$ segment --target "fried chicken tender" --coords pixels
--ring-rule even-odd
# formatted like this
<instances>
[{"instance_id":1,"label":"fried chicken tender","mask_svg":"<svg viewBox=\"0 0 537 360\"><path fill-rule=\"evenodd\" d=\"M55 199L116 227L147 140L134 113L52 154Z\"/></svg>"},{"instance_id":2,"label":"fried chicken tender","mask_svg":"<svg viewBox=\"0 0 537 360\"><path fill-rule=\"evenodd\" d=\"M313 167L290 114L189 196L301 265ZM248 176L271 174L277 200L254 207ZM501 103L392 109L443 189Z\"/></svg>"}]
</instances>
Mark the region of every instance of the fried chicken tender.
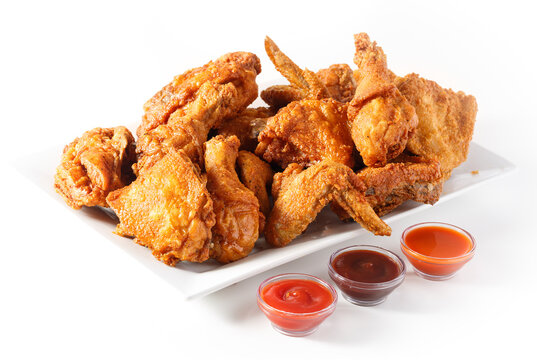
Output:
<instances>
[{"instance_id":1,"label":"fried chicken tender","mask_svg":"<svg viewBox=\"0 0 537 360\"><path fill-rule=\"evenodd\" d=\"M258 94L258 88L254 78L262 71L259 58L254 54L246 52L233 52L225 55L201 67L193 69L175 77L172 81L145 103L144 108L145 113L143 117L142 122L137 131L139 137L160 125L167 123L170 116L176 112L178 117L187 116L193 111L200 112L196 109L191 108L197 106L196 99L201 96L206 96L203 90L207 89L203 84L210 84L212 89L216 90L217 96L222 97L222 101L214 116L216 120L214 126L224 119L234 117L256 99Z\"/></svg>"},{"instance_id":2,"label":"fried chicken tender","mask_svg":"<svg viewBox=\"0 0 537 360\"><path fill-rule=\"evenodd\" d=\"M64 148L60 165L57 168L54 185L56 190L64 199L69 206L75 209L79 209L83 206L100 206L107 207L106 198L109 192L123 187L131 182L135 178L130 168L136 160L134 148L134 138L127 128L120 126L112 128L96 128L86 132L81 137L76 139Z\"/></svg>"},{"instance_id":3,"label":"fried chicken tender","mask_svg":"<svg viewBox=\"0 0 537 360\"><path fill-rule=\"evenodd\" d=\"M226 263L240 259L248 255L252 250L259 235L260 229L264 222L264 216L259 210L259 203L254 193L241 183L235 171L235 164L240 143L237 137L233 136L226 138L218 135L205 143L205 166L207 173L207 187L212 197L214 204L214 212L216 216L216 223L212 231L213 235L213 240L211 252L211 257L222 263Z\"/></svg>"},{"instance_id":4,"label":"fried chicken tender","mask_svg":"<svg viewBox=\"0 0 537 360\"><path fill-rule=\"evenodd\" d=\"M237 162L242 183L249 189L252 191L259 201L260 210L267 219L270 212L270 202L267 189L271 187L274 174L269 164L265 162L251 152L241 150L238 155Z\"/></svg>"},{"instance_id":5,"label":"fried chicken tender","mask_svg":"<svg viewBox=\"0 0 537 360\"><path fill-rule=\"evenodd\" d=\"M414 133L407 143L407 150L417 155L439 160L444 178L449 178L452 170L466 160L477 114L477 103L475 98L460 91L456 92L450 89L444 89L433 81L424 79L415 74L409 74L403 78L395 80L400 91L416 110L419 121Z\"/></svg>"},{"instance_id":6,"label":"fried chicken tender","mask_svg":"<svg viewBox=\"0 0 537 360\"><path fill-rule=\"evenodd\" d=\"M372 207L378 216L382 216L390 212L407 200L411 200L432 205L437 202L442 192L444 182L438 161L416 156L410 156L402 154L383 167L368 167L359 171L357 175L363 182L366 186L365 197L367 201ZM331 207L342 220L347 220L351 217L335 205Z\"/></svg>"},{"instance_id":7,"label":"fried chicken tender","mask_svg":"<svg viewBox=\"0 0 537 360\"><path fill-rule=\"evenodd\" d=\"M348 128L346 114L346 105L331 99L322 100L304 100L292 103L282 109L274 116L268 119L266 128L259 135L259 144L254 152L269 163L274 162L284 168L291 163L298 163L303 166L308 166L325 159L336 161L351 167L354 165L353 151L354 147Z\"/></svg>"},{"instance_id":8,"label":"fried chicken tender","mask_svg":"<svg viewBox=\"0 0 537 360\"><path fill-rule=\"evenodd\" d=\"M394 82L394 74L388 70L386 58L382 48L378 47L375 42L371 43L367 34L362 33L355 35L356 52L354 60L360 72L360 76L355 95L348 107L348 119L352 122L351 129L352 138L366 166L383 166L391 159L402 153L406 146L408 139L417 125L418 120L414 109L397 88Z\"/></svg>"},{"instance_id":9,"label":"fried chicken tender","mask_svg":"<svg viewBox=\"0 0 537 360\"><path fill-rule=\"evenodd\" d=\"M375 213L366 200L364 194L366 187L356 174L349 167L330 160L325 160L305 170L297 164L292 164L283 172L275 175L272 193L278 196L268 219L265 231L265 237L270 244L280 247L286 245L303 232L325 206L332 201L336 202L358 222L365 228L377 235L390 235L391 229Z\"/></svg>"},{"instance_id":10,"label":"fried chicken tender","mask_svg":"<svg viewBox=\"0 0 537 360\"><path fill-rule=\"evenodd\" d=\"M114 210L120 221L115 231L120 236L134 237L136 243L148 247L156 258L168 265L173 266L179 261L203 262L209 258L209 252L212 235L211 230L215 223L215 214L213 210L213 202L206 186L206 179L200 173L199 169L182 150L171 149L168 153L152 167L139 176L135 181L128 186L110 193L106 199L110 207Z\"/></svg>"},{"instance_id":11,"label":"fried chicken tender","mask_svg":"<svg viewBox=\"0 0 537 360\"><path fill-rule=\"evenodd\" d=\"M258 143L258 135L266 126L267 119L275 114L274 110L264 107L259 107L257 108L248 108L235 117L222 123L218 130L218 134L227 137L234 135L240 140L240 150L246 150L254 153Z\"/></svg>"},{"instance_id":12,"label":"fried chicken tender","mask_svg":"<svg viewBox=\"0 0 537 360\"><path fill-rule=\"evenodd\" d=\"M268 55L278 71L292 84L290 85L276 85L268 88L261 92L261 98L273 108L278 109L284 107L291 102L306 99L317 99L332 98L338 101L347 102L351 100L354 94L356 86L352 71L348 65L344 64L335 64L326 69L321 69L316 74L307 69L303 70L284 54L270 38L266 36L265 43L265 48Z\"/></svg>"}]
</instances>

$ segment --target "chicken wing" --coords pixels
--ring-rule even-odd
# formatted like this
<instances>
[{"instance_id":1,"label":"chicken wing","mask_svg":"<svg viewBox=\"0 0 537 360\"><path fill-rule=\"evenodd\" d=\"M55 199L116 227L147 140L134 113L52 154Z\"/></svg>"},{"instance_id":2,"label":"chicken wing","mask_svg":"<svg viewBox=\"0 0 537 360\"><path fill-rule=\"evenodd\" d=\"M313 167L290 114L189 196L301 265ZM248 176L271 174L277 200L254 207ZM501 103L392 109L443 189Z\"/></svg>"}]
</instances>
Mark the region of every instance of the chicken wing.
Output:
<instances>
[{"instance_id":1,"label":"chicken wing","mask_svg":"<svg viewBox=\"0 0 537 360\"><path fill-rule=\"evenodd\" d=\"M366 186L365 197L367 201L378 215L382 216L390 212L407 200L411 200L432 205L438 200L442 192L444 182L438 161L416 156L410 156L402 154L383 167L368 167L360 170L357 174ZM351 217L335 204L332 207L341 220L349 220Z\"/></svg>"},{"instance_id":2,"label":"chicken wing","mask_svg":"<svg viewBox=\"0 0 537 360\"><path fill-rule=\"evenodd\" d=\"M366 166L384 166L389 160L394 158L401 153L405 148L409 137L416 126L418 120L414 109L397 88L394 83L394 75L387 67L386 57L381 48L377 46L375 42L371 43L367 34L363 33L355 35L356 54L354 60L358 67L360 75L355 95L348 107L348 119L352 122L351 129L352 138Z\"/></svg>"},{"instance_id":3,"label":"chicken wing","mask_svg":"<svg viewBox=\"0 0 537 360\"><path fill-rule=\"evenodd\" d=\"M354 146L348 130L345 105L331 99L322 100L304 100L292 103L282 109L274 116L268 119L266 128L259 135L259 144L254 152L268 162L274 162L284 168L291 163L298 163L304 166L312 165L324 159L328 159L342 163L350 167L354 165L353 151Z\"/></svg>"},{"instance_id":4,"label":"chicken wing","mask_svg":"<svg viewBox=\"0 0 537 360\"><path fill-rule=\"evenodd\" d=\"M233 136L226 138L220 135L213 138L205 143L205 166L207 173L207 187L212 197L214 204L214 212L216 216L216 223L213 229L213 243L211 251L211 257L222 263L226 263L237 260L246 256L251 252L259 236L260 226L264 220L264 216L259 210L259 203L254 193L241 183L235 171L235 164L240 143L237 137Z\"/></svg>"},{"instance_id":5,"label":"chicken wing","mask_svg":"<svg viewBox=\"0 0 537 360\"><path fill-rule=\"evenodd\" d=\"M270 38L266 36L265 43L265 48L268 55L278 71L292 84L290 85L278 85L272 86L261 92L261 98L273 108L278 109L283 107L291 102L306 99L317 99L332 98L338 101L347 102L353 97L356 86L352 71L348 65L344 64L335 64L326 69L322 69L315 73L308 70L303 70L284 54Z\"/></svg>"},{"instance_id":6,"label":"chicken wing","mask_svg":"<svg viewBox=\"0 0 537 360\"><path fill-rule=\"evenodd\" d=\"M258 142L258 135L266 126L267 119L275 114L273 110L265 107L259 107L257 108L248 108L235 117L222 123L218 130L218 134L227 137L234 135L240 140L240 148L238 149L254 152Z\"/></svg>"},{"instance_id":7,"label":"chicken wing","mask_svg":"<svg viewBox=\"0 0 537 360\"><path fill-rule=\"evenodd\" d=\"M265 237L270 244L280 247L286 245L303 232L325 206L332 201L335 201L358 222L365 228L377 235L390 235L391 229L375 213L366 200L364 194L366 187L356 174L349 167L330 160L325 160L303 171L299 165L291 165L282 173L276 174L273 187L277 196L273 209L269 216L265 230Z\"/></svg>"},{"instance_id":8,"label":"chicken wing","mask_svg":"<svg viewBox=\"0 0 537 360\"><path fill-rule=\"evenodd\" d=\"M415 108L419 120L416 130L407 143L407 149L411 152L418 155L439 160L444 178L449 178L452 170L466 160L476 118L477 108L477 103L475 98L462 92L455 92L450 89L444 89L433 81L424 79L415 74L410 74L402 78L398 78L396 82L399 90Z\"/></svg>"},{"instance_id":9,"label":"chicken wing","mask_svg":"<svg viewBox=\"0 0 537 360\"><path fill-rule=\"evenodd\" d=\"M242 183L255 194L259 202L260 211L264 214L265 218L268 218L270 211L270 203L267 190L272 184L273 172L269 164L265 162L251 152L241 150L238 155L237 162Z\"/></svg>"},{"instance_id":10,"label":"chicken wing","mask_svg":"<svg viewBox=\"0 0 537 360\"><path fill-rule=\"evenodd\" d=\"M127 128L120 126L113 128L96 128L86 132L81 137L76 139L64 148L61 163L57 168L54 185L56 190L64 199L69 206L75 209L79 209L83 206L100 206L107 207L106 198L109 192L123 187L131 182L134 176L130 167L136 160L134 148L134 138Z\"/></svg>"},{"instance_id":11,"label":"chicken wing","mask_svg":"<svg viewBox=\"0 0 537 360\"><path fill-rule=\"evenodd\" d=\"M120 221L115 232L121 236L134 237L136 242L151 249L154 256L161 261L168 265L173 266L179 261L203 262L209 258L209 252L212 235L211 230L215 223L215 215L213 211L213 202L209 193L206 188L206 179L200 175L199 168L191 162L188 156L181 150L170 149L167 154L152 167L139 176L135 181L128 186L110 193L106 199L110 207L114 210Z\"/></svg>"},{"instance_id":12,"label":"chicken wing","mask_svg":"<svg viewBox=\"0 0 537 360\"><path fill-rule=\"evenodd\" d=\"M179 117L186 116L193 111L198 112L196 99L201 96L205 96L202 85L209 84L216 90L217 96L222 97L222 102L216 111L215 118L219 119L213 125L217 126L219 121L235 116L255 100L258 94L258 90L255 78L261 71L260 61L255 54L244 52L235 52L224 55L213 62L212 61L202 67L193 69L175 77L172 81L145 103L144 108L145 113L143 117L142 122L137 131L137 135L141 136L160 125L167 123L170 116L177 111Z\"/></svg>"}]
</instances>

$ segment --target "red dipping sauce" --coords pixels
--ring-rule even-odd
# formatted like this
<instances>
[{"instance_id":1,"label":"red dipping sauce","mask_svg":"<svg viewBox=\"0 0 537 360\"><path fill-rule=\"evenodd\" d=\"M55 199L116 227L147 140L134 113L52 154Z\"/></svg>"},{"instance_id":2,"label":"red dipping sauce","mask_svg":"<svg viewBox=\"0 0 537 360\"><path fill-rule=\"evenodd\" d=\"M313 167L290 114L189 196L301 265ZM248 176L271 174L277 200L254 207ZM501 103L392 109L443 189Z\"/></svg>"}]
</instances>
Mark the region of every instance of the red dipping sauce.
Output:
<instances>
[{"instance_id":1,"label":"red dipping sauce","mask_svg":"<svg viewBox=\"0 0 537 360\"><path fill-rule=\"evenodd\" d=\"M332 254L329 264L329 274L342 292L345 299L354 304L365 306L370 306L382 303L393 290L400 285L404 278L405 274L405 269L404 262L395 254L385 249L376 246L360 245L343 248Z\"/></svg>"},{"instance_id":2,"label":"red dipping sauce","mask_svg":"<svg viewBox=\"0 0 537 360\"><path fill-rule=\"evenodd\" d=\"M315 281L302 279L287 279L265 285L261 293L262 299L269 305L277 309L288 312L299 313L309 313L319 311L329 306L333 301L333 297L330 291L324 286Z\"/></svg>"},{"instance_id":3,"label":"red dipping sauce","mask_svg":"<svg viewBox=\"0 0 537 360\"><path fill-rule=\"evenodd\" d=\"M452 225L443 223L423 223L412 226L406 229L403 233L401 241L401 249L415 269L417 274L425 278L432 280L443 280L451 278L461 267L473 257L475 250L475 242L473 238L469 233L462 229Z\"/></svg>"},{"instance_id":4,"label":"red dipping sauce","mask_svg":"<svg viewBox=\"0 0 537 360\"><path fill-rule=\"evenodd\" d=\"M310 275L302 274L283 274L265 280L258 289L258 305L270 321L275 329L282 333L292 336L303 336L312 333L324 319L334 312L337 300L337 293L334 288L320 279Z\"/></svg>"}]
</instances>

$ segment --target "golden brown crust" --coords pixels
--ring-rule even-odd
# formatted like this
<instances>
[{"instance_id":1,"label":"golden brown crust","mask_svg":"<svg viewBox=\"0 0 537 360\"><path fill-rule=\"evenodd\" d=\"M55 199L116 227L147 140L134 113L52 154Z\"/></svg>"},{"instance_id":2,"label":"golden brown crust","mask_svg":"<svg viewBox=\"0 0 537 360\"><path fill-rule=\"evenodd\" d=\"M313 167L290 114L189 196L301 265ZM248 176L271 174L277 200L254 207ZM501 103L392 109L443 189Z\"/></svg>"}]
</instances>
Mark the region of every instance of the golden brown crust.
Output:
<instances>
[{"instance_id":1,"label":"golden brown crust","mask_svg":"<svg viewBox=\"0 0 537 360\"><path fill-rule=\"evenodd\" d=\"M275 113L272 109L264 107L260 107L256 108L248 108L239 114L234 118L223 122L218 129L218 134L224 136L224 137L235 136L240 140L240 150L245 150L253 152L257 146L258 142L257 138L260 132L265 128L268 117L272 117Z\"/></svg>"},{"instance_id":2,"label":"golden brown crust","mask_svg":"<svg viewBox=\"0 0 537 360\"><path fill-rule=\"evenodd\" d=\"M415 108L419 120L417 127L407 145L407 149L414 154L436 159L440 162L443 175L447 179L450 175L452 170L466 160L477 114L477 103L475 98L462 92L455 92L450 89L444 89L433 81L424 79L415 74L410 74L402 78L398 78L396 82L398 87L401 92Z\"/></svg>"},{"instance_id":3,"label":"golden brown crust","mask_svg":"<svg viewBox=\"0 0 537 360\"><path fill-rule=\"evenodd\" d=\"M260 96L271 108L278 109L282 108L286 106L290 103L294 101L298 101L304 99L307 95L305 91L301 89L295 87L291 85L274 85L276 86L271 86L262 91L261 92Z\"/></svg>"},{"instance_id":4,"label":"golden brown crust","mask_svg":"<svg viewBox=\"0 0 537 360\"><path fill-rule=\"evenodd\" d=\"M193 110L191 106L199 96L204 96L199 92L203 84L210 84L218 93L222 91L229 92L229 86L233 87L232 93L239 96L226 97L225 96L216 116L221 120L235 116L256 99L258 89L254 79L261 71L260 61L255 54L244 52L234 52L225 55L201 67L193 69L175 77L172 82L167 85L144 104L144 115L140 126L137 131L137 135L141 136L160 125L167 123L170 116L175 112L179 111L178 116L188 116Z\"/></svg>"},{"instance_id":5,"label":"golden brown crust","mask_svg":"<svg viewBox=\"0 0 537 360\"><path fill-rule=\"evenodd\" d=\"M259 202L260 210L264 215L267 219L270 212L270 202L267 189L271 187L274 174L269 164L262 160L254 154L247 151L241 150L238 155L237 162L242 183L255 194Z\"/></svg>"},{"instance_id":6,"label":"golden brown crust","mask_svg":"<svg viewBox=\"0 0 537 360\"><path fill-rule=\"evenodd\" d=\"M211 251L211 257L222 263L226 263L237 260L246 256L251 252L259 235L260 229L264 221L264 216L259 210L259 203L254 193L241 183L235 171L235 162L237 158L240 143L237 137L233 136L226 138L218 135L205 143L205 166L207 173L207 187L212 197L214 204L214 212L216 216L216 223L212 230L213 240Z\"/></svg>"},{"instance_id":7,"label":"golden brown crust","mask_svg":"<svg viewBox=\"0 0 537 360\"><path fill-rule=\"evenodd\" d=\"M354 97L348 107L348 119L352 122L351 129L352 138L366 166L383 166L391 159L397 156L404 150L408 140L417 124L417 117L414 109L406 99L401 94L394 83L394 75L387 67L386 57L381 48L377 46L375 42L371 43L366 33L355 35L356 54L354 59L360 71L360 77Z\"/></svg>"},{"instance_id":8,"label":"golden brown crust","mask_svg":"<svg viewBox=\"0 0 537 360\"><path fill-rule=\"evenodd\" d=\"M319 70L316 74L319 79L327 88L329 96L334 99L341 102L349 102L354 96L356 89L356 83L354 78L352 69L346 64L334 64L328 68Z\"/></svg>"},{"instance_id":9,"label":"golden brown crust","mask_svg":"<svg viewBox=\"0 0 537 360\"><path fill-rule=\"evenodd\" d=\"M259 134L259 144L256 149L256 154L268 162L274 162L284 168L291 163L298 163L305 166L314 164L324 159L329 159L353 167L354 161L352 154L354 147L347 127L346 110L346 105L342 104L331 99L323 100L304 100L292 103L282 109L274 116L268 119L266 128Z\"/></svg>"},{"instance_id":10,"label":"golden brown crust","mask_svg":"<svg viewBox=\"0 0 537 360\"><path fill-rule=\"evenodd\" d=\"M336 201L344 210L351 214L354 219L367 229L377 235L389 235L391 230L375 213L365 199L364 195L365 187L363 183L351 169L339 163L328 160L325 160L303 171L298 166L291 166L280 175L275 175L275 183L279 184L276 200L265 229L265 237L270 244L280 247L286 245L303 232L325 206L332 201Z\"/></svg>"},{"instance_id":11,"label":"golden brown crust","mask_svg":"<svg viewBox=\"0 0 537 360\"><path fill-rule=\"evenodd\" d=\"M83 206L100 206L107 207L106 198L109 192L120 188L131 182L134 177L130 168L135 161L134 138L127 128L121 126L113 128L96 128L86 132L81 137L76 139L64 148L61 163L57 168L54 185L56 190L64 199L69 206L75 209L79 209Z\"/></svg>"},{"instance_id":12,"label":"golden brown crust","mask_svg":"<svg viewBox=\"0 0 537 360\"><path fill-rule=\"evenodd\" d=\"M110 193L107 198L108 203L121 221L115 232L123 236L134 237L136 242L149 248L156 258L168 265L173 266L179 261L203 262L209 258L209 250L211 238L211 229L215 223L215 215L213 211L213 202L205 185L205 179L200 175L199 170L182 150L171 149L165 156L128 186Z\"/></svg>"}]
</instances>

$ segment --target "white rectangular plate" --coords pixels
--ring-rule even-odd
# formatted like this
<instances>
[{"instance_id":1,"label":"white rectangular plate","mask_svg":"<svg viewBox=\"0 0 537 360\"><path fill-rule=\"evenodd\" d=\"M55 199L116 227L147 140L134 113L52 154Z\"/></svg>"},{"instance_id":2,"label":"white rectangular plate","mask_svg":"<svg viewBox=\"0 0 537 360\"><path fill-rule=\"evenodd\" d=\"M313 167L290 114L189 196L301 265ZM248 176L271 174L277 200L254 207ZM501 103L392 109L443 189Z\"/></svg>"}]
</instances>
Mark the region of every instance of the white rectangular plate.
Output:
<instances>
[{"instance_id":1,"label":"white rectangular plate","mask_svg":"<svg viewBox=\"0 0 537 360\"><path fill-rule=\"evenodd\" d=\"M212 261L200 264L183 262L171 268L156 260L148 249L136 244L131 240L113 234L117 222L98 208L86 208L76 211L65 206L66 211L71 211L83 221L98 231L106 238L149 269L178 289L188 299L203 296L282 264L338 243L367 234L365 229L355 223L341 223L332 212L327 209L320 213L315 222L308 227L307 231L284 248L271 248L266 245L264 239L260 238L253 252L247 257L233 263L222 265ZM467 161L453 171L452 177L444 184L444 190L439 203L453 198L489 180L508 173L515 168L513 164L479 145L472 143ZM15 167L54 199L63 203L63 199L54 191L53 178L56 166L59 164L62 147L57 147L26 158L19 159ZM430 206L408 201L391 213L382 218L388 225L406 216L428 208ZM476 169L478 174L471 174Z\"/></svg>"}]
</instances>

